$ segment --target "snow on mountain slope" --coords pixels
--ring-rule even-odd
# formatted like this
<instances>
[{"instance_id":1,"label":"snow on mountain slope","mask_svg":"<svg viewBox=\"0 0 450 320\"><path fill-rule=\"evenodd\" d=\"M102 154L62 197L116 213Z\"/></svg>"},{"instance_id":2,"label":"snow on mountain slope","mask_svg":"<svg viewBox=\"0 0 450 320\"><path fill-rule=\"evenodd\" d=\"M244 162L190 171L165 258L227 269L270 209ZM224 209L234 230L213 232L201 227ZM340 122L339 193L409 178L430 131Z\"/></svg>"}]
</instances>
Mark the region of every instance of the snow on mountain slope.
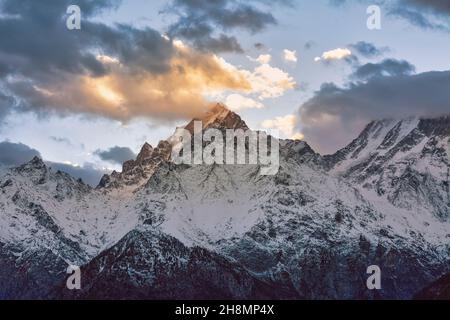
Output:
<instances>
[{"instance_id":1,"label":"snow on mountain slope","mask_svg":"<svg viewBox=\"0 0 450 320\"><path fill-rule=\"evenodd\" d=\"M158 219L158 225L164 232L173 236L189 246L201 246L220 253L242 264L257 277L264 281L275 281L294 288L304 298L370 297L366 291L363 295L365 267L376 262L383 266L387 274L385 279L386 291L378 294L386 298L400 297L409 299L423 284L443 273L449 254L449 225L430 219L428 227L416 221L417 216L411 216L408 211L386 204L373 204L346 182L317 169L315 163L307 162L315 155L307 152L303 156L282 158L281 167L277 176L259 176L257 166L177 166L169 164L159 167L137 199L151 199L154 203L167 203ZM314 270L314 265L321 254L326 261L323 270ZM308 147L288 143L283 144L300 152ZM393 259L399 262L387 263L386 259ZM291 154L288 150L283 150L282 154ZM409 266L400 266L402 260ZM423 269L415 267L423 264ZM311 274L307 278L302 273ZM309 282L312 287L304 286Z\"/></svg>"},{"instance_id":2,"label":"snow on mountain slope","mask_svg":"<svg viewBox=\"0 0 450 320\"><path fill-rule=\"evenodd\" d=\"M105 176L95 190L64 173L52 171L38 158L0 177L0 253L4 269L13 274L20 273L21 265L31 269L32 278L48 287L60 281L57 292L67 298L61 279L65 264L82 264L92 280L78 297L136 297L153 298L158 296L148 285L157 281L165 294L160 297L209 298L214 296L207 288L208 282L223 297L260 298L259 290L264 290L264 297L339 298L410 298L420 289L450 269L450 234L445 179L441 176L449 167L448 118L431 120L384 121L371 123L355 142L332 156L322 157L302 141L280 140L280 169L275 176L261 176L257 165L175 165L170 158L174 139L162 140L155 149L146 143L136 159L124 163L122 172ZM237 115L218 104L202 117L204 128L247 129L245 122ZM378 264L383 270L383 290L372 292L365 287L366 267L372 264ZM8 289L0 294L6 298L27 296L23 293L29 283L13 290L11 280L0 271L0 282ZM200 287L195 286L201 277L196 268L208 275ZM39 268L46 270L45 281L40 281ZM175 282L180 282L186 290L183 296ZM45 256L54 263L41 263L44 259L32 258ZM111 295L104 295L100 289L106 286ZM40 295L31 289L30 295L44 296L49 289ZM161 270L167 261L170 270ZM191 273L194 279L184 279ZM192 121L185 128L192 129Z\"/></svg>"},{"instance_id":3,"label":"snow on mountain slope","mask_svg":"<svg viewBox=\"0 0 450 320\"><path fill-rule=\"evenodd\" d=\"M68 256L67 260L73 263L84 261L118 240L136 224L138 219L132 220L133 214L128 215L123 213L135 211L127 208L129 199L123 196L111 195L104 195L81 182L60 171L55 172L48 168L39 158L35 158L17 169L12 169L0 179L0 240L7 243L19 243L29 248L37 248L44 247L53 249L64 257L67 251L63 244L68 243L76 247L78 258L71 261L72 256Z\"/></svg>"},{"instance_id":4,"label":"snow on mountain slope","mask_svg":"<svg viewBox=\"0 0 450 320\"><path fill-rule=\"evenodd\" d=\"M345 148L333 155L324 157L331 174L341 176L361 186L361 190L369 196L375 199L380 197L398 207L403 208L422 216L433 215L444 221L450 219L450 191L449 187L450 165L450 116L436 119L419 119L375 121L368 125L361 135Z\"/></svg>"},{"instance_id":5,"label":"snow on mountain slope","mask_svg":"<svg viewBox=\"0 0 450 320\"><path fill-rule=\"evenodd\" d=\"M148 226L144 226L132 231L111 248L102 253L81 269L86 284L81 291L69 291L64 288L59 288L57 296L67 299L178 299L201 299L207 297L211 299L265 299L273 297L280 299L293 298L297 297L295 290L281 286L276 283L269 283L259 280L248 272L237 263L226 259L218 254L199 247L187 247L178 240Z\"/></svg>"}]
</instances>

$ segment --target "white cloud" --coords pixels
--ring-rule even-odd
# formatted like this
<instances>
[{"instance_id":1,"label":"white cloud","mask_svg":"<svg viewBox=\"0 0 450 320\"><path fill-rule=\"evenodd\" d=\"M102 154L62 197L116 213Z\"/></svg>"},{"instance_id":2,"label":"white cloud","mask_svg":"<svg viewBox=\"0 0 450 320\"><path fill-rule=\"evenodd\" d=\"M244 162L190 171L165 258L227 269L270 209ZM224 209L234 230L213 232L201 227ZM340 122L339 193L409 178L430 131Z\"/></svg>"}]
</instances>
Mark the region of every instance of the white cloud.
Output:
<instances>
[{"instance_id":1,"label":"white cloud","mask_svg":"<svg viewBox=\"0 0 450 320\"><path fill-rule=\"evenodd\" d=\"M284 52L284 59L287 61L296 63L298 61L296 53L296 51L292 51L287 49L284 49L283 54Z\"/></svg>"},{"instance_id":2,"label":"white cloud","mask_svg":"<svg viewBox=\"0 0 450 320\"><path fill-rule=\"evenodd\" d=\"M329 61L330 60L340 60L352 55L352 53L349 49L345 48L344 49L340 48L339 48L324 52L321 57L317 57L313 60L316 62L323 60Z\"/></svg>"},{"instance_id":3,"label":"white cloud","mask_svg":"<svg viewBox=\"0 0 450 320\"><path fill-rule=\"evenodd\" d=\"M287 115L282 117L277 117L273 119L269 119L262 122L261 126L266 129L276 129L280 131L284 136L290 139L302 140L304 135L297 131L296 132L297 118L295 115Z\"/></svg>"},{"instance_id":4,"label":"white cloud","mask_svg":"<svg viewBox=\"0 0 450 320\"><path fill-rule=\"evenodd\" d=\"M96 58L99 61L105 64L119 64L120 62L117 58L108 56L109 55L97 55Z\"/></svg>"},{"instance_id":5,"label":"white cloud","mask_svg":"<svg viewBox=\"0 0 450 320\"><path fill-rule=\"evenodd\" d=\"M273 57L269 54L260 54L256 59L251 57L252 56L247 56L248 59L253 62L257 62L261 64L269 64L272 58Z\"/></svg>"},{"instance_id":6,"label":"white cloud","mask_svg":"<svg viewBox=\"0 0 450 320\"><path fill-rule=\"evenodd\" d=\"M271 59L272 58L270 54L265 54L261 55L255 60L262 64L266 64L270 63Z\"/></svg>"},{"instance_id":7,"label":"white cloud","mask_svg":"<svg viewBox=\"0 0 450 320\"><path fill-rule=\"evenodd\" d=\"M251 88L242 90L235 90L248 95L254 95L258 97L258 99L263 100L270 98L276 98L282 96L287 90L294 89L297 84L293 77L288 73L278 68L270 66L269 64L261 64L252 71L241 69L227 62L223 58L215 56L215 59L223 69L233 74L238 78L244 78Z\"/></svg>"},{"instance_id":8,"label":"white cloud","mask_svg":"<svg viewBox=\"0 0 450 320\"><path fill-rule=\"evenodd\" d=\"M244 109L260 109L264 107L265 106L261 103L253 99L246 97L243 96L239 94L231 94L226 98L225 103L230 109L234 111L238 111Z\"/></svg>"},{"instance_id":9,"label":"white cloud","mask_svg":"<svg viewBox=\"0 0 450 320\"><path fill-rule=\"evenodd\" d=\"M282 96L287 90L295 88L296 84L295 80L287 73L280 69L267 64L263 64L255 69L253 72L244 72L244 76L250 84L252 88L252 93L258 94L259 99L263 100L269 98L274 98Z\"/></svg>"}]
</instances>

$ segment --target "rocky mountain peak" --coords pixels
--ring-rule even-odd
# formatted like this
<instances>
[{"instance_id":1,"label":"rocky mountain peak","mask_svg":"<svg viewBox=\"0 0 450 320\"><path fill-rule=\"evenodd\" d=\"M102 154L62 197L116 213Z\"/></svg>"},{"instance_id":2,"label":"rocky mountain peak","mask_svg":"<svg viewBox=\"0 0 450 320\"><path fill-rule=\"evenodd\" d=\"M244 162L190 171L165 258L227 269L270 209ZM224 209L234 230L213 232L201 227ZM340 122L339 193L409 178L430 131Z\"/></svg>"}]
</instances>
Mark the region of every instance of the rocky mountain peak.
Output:
<instances>
[{"instance_id":1,"label":"rocky mountain peak","mask_svg":"<svg viewBox=\"0 0 450 320\"><path fill-rule=\"evenodd\" d=\"M23 176L27 176L34 182L40 184L44 184L47 180L49 171L46 165L41 158L36 156L30 161L22 165L15 169L16 172Z\"/></svg>"},{"instance_id":2,"label":"rocky mountain peak","mask_svg":"<svg viewBox=\"0 0 450 320\"><path fill-rule=\"evenodd\" d=\"M45 164L42 159L37 156L35 156L32 160L27 163L24 164L17 168L17 171L23 173L27 173L31 171L47 171L47 168Z\"/></svg>"},{"instance_id":3,"label":"rocky mountain peak","mask_svg":"<svg viewBox=\"0 0 450 320\"><path fill-rule=\"evenodd\" d=\"M146 142L141 149L136 159L136 161L140 163L147 159L151 157L154 150L154 149L150 144Z\"/></svg>"},{"instance_id":4,"label":"rocky mountain peak","mask_svg":"<svg viewBox=\"0 0 450 320\"><path fill-rule=\"evenodd\" d=\"M37 168L41 168L45 167L45 164L41 158L37 156L35 156L29 163L30 166L33 166Z\"/></svg>"},{"instance_id":5,"label":"rocky mountain peak","mask_svg":"<svg viewBox=\"0 0 450 320\"><path fill-rule=\"evenodd\" d=\"M217 103L206 111L204 115L200 117L192 119L187 126L186 124L185 128L193 134L194 128L194 121L202 121L204 130L209 128L224 129L239 129L248 130L249 128L246 123L242 120L240 116L230 110L224 105L220 103Z\"/></svg>"}]
</instances>

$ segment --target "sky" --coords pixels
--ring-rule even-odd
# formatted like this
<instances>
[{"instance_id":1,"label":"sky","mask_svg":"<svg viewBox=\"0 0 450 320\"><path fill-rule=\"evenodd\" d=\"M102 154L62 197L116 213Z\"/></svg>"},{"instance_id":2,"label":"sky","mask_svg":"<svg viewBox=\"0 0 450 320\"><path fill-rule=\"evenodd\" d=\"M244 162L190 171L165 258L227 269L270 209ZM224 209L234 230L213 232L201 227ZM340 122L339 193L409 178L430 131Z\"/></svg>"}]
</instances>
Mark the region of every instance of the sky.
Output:
<instances>
[{"instance_id":1,"label":"sky","mask_svg":"<svg viewBox=\"0 0 450 320\"><path fill-rule=\"evenodd\" d=\"M18 165L36 154L53 166L66 171L95 185L103 173L120 169L123 161L136 155L145 142L155 145L172 134L177 126L200 114L213 102L222 102L242 117L252 129L278 129L282 138L304 139L320 154L332 153L349 143L370 121L385 118L432 117L450 114L450 0L317 0L249 0L156 0L58 0L0 0L0 142L0 166ZM68 30L67 20L71 18L70 5L78 5L81 13L80 29ZM368 28L367 20L376 17L367 8L374 5L379 7L379 29Z\"/></svg>"}]
</instances>

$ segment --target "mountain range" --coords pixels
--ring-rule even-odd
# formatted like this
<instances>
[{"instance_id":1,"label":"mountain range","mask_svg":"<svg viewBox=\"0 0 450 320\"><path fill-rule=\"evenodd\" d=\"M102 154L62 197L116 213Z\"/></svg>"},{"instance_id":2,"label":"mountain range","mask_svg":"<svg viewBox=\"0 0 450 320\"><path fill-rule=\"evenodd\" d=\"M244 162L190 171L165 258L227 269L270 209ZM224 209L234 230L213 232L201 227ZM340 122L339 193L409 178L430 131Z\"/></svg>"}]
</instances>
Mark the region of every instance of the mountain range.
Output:
<instances>
[{"instance_id":1,"label":"mountain range","mask_svg":"<svg viewBox=\"0 0 450 320\"><path fill-rule=\"evenodd\" d=\"M332 155L321 156L302 140L280 140L280 167L276 176L259 175L259 165L178 165L171 161L172 137L154 147L146 142L137 158L124 163L122 171L105 175L96 188L48 166L39 157L0 175L0 299L410 299L416 297L448 299L448 275L450 271L450 116L430 119L413 118L373 121L349 145ZM201 118L205 129L250 129L238 115L219 103ZM81 266L81 290L66 289L67 265ZM381 290L369 290L366 285L367 269L372 264L381 268ZM193 121L184 127L192 132Z\"/></svg>"}]
</instances>

